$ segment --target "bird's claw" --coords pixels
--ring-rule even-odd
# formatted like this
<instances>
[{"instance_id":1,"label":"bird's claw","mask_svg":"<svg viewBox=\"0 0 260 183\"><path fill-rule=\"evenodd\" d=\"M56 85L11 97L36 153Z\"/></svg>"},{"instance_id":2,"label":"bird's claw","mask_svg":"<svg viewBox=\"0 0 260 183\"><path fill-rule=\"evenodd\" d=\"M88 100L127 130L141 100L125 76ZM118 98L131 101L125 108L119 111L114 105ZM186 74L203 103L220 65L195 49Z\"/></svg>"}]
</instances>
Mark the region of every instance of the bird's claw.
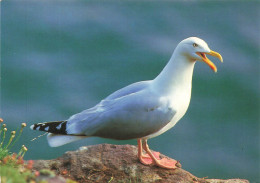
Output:
<instances>
[{"instance_id":1,"label":"bird's claw","mask_svg":"<svg viewBox=\"0 0 260 183\"><path fill-rule=\"evenodd\" d=\"M181 168L181 166L180 162L173 159L163 158L161 160L160 156L160 152L152 152L153 156L154 156L155 160L148 154L145 154L140 157L140 162L145 165L157 165L159 167L167 169L172 169Z\"/></svg>"}]
</instances>

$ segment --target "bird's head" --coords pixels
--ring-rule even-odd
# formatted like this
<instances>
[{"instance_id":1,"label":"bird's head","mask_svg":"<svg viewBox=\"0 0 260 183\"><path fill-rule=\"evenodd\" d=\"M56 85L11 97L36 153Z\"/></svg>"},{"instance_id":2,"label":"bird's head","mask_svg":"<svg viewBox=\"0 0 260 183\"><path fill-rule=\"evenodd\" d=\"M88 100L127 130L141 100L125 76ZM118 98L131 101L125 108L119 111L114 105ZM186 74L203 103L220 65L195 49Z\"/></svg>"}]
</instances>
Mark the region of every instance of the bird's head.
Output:
<instances>
[{"instance_id":1,"label":"bird's head","mask_svg":"<svg viewBox=\"0 0 260 183\"><path fill-rule=\"evenodd\" d=\"M223 62L222 56L218 53L214 51L210 50L206 42L199 38L195 37L192 37L185 39L179 43L178 48L181 52L183 54L191 60L194 61L200 61L204 62L209 65L210 68L215 72L217 72L217 68L214 63L211 62L206 56L206 54L209 55L216 57L222 62Z\"/></svg>"}]
</instances>

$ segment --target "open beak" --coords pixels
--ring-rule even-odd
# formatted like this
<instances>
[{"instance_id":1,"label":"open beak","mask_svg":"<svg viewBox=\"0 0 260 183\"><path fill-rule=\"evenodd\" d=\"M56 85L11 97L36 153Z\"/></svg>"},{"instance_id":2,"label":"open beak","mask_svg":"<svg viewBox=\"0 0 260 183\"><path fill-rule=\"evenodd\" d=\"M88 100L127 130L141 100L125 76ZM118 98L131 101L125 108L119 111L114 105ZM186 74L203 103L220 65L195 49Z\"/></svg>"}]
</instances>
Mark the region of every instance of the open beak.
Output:
<instances>
[{"instance_id":1,"label":"open beak","mask_svg":"<svg viewBox=\"0 0 260 183\"><path fill-rule=\"evenodd\" d=\"M197 52L196 54L200 56L204 62L208 64L211 69L215 72L217 72L217 67L213 64L215 63L213 63L207 58L205 54L206 54L216 57L222 62L223 62L222 56L217 52L211 50L209 53L203 52Z\"/></svg>"}]
</instances>

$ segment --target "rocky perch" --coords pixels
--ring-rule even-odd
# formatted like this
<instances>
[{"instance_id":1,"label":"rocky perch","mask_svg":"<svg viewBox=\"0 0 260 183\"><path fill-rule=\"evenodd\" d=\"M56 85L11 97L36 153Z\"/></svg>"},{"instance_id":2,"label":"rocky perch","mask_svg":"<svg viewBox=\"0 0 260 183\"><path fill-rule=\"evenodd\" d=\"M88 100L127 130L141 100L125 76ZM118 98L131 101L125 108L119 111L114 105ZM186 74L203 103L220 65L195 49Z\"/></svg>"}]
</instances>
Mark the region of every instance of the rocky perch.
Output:
<instances>
[{"instance_id":1,"label":"rocky perch","mask_svg":"<svg viewBox=\"0 0 260 183\"><path fill-rule=\"evenodd\" d=\"M240 179L231 179L227 180L199 178L180 168L173 170L167 170L153 166L144 166L138 161L137 154L137 147L132 145L120 145L103 144L91 146L81 147L80 150L67 152L60 158L52 160L35 160L33 169L38 171L48 169L44 171L52 170L57 176L47 177L43 178L42 174L38 177L48 182L53 182L57 183L70 182L64 179L68 178L80 183L94 183L98 182L103 183L132 183L130 182L139 183L149 183L153 182L164 183L226 183L249 183L249 181Z\"/></svg>"}]
</instances>

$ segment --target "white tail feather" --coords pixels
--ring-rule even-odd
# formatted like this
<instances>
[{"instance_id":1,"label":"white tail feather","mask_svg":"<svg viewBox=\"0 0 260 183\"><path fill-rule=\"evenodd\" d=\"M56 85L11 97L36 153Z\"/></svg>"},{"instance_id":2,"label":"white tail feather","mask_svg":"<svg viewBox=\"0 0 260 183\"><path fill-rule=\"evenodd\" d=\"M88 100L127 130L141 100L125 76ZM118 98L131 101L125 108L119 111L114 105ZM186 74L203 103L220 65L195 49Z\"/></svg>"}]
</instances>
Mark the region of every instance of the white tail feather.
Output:
<instances>
[{"instance_id":1,"label":"white tail feather","mask_svg":"<svg viewBox=\"0 0 260 183\"><path fill-rule=\"evenodd\" d=\"M64 145L81 139L86 138L88 137L86 136L80 136L66 135L62 135L49 133L47 136L47 138L48 142L51 147L56 147Z\"/></svg>"}]
</instances>

